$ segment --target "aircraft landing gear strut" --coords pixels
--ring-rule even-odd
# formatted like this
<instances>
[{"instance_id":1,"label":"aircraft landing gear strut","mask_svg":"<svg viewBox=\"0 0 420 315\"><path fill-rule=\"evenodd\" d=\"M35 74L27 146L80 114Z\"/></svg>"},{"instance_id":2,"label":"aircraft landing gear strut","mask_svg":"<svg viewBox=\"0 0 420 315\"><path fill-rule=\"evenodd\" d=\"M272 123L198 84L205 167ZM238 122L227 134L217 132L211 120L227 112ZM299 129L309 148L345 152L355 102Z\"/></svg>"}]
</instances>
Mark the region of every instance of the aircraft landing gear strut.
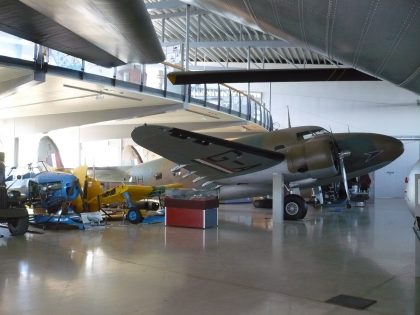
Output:
<instances>
[{"instance_id":1,"label":"aircraft landing gear strut","mask_svg":"<svg viewBox=\"0 0 420 315\"><path fill-rule=\"evenodd\" d=\"M125 192L122 194L129 208L129 210L127 214L127 218L130 223L135 224L141 223L143 220L144 219L140 211L136 205L134 203L131 198L129 193L127 192Z\"/></svg>"},{"instance_id":2,"label":"aircraft landing gear strut","mask_svg":"<svg viewBox=\"0 0 420 315\"><path fill-rule=\"evenodd\" d=\"M342 178L346 194L346 198L347 200L346 205L349 210L351 208L350 197L347 181L347 176L345 167L344 162L344 158L350 156L352 152L346 151L344 152L339 153L339 157L340 167Z\"/></svg>"}]
</instances>

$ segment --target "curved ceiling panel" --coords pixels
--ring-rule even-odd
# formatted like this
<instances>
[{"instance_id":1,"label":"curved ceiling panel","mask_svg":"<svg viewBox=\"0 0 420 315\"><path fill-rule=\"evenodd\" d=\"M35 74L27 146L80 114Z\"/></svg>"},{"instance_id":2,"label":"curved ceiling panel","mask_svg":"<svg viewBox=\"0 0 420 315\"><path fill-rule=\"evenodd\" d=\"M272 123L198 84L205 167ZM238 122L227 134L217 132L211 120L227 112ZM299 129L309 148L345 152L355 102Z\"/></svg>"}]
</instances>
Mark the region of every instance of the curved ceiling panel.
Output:
<instances>
[{"instance_id":1,"label":"curved ceiling panel","mask_svg":"<svg viewBox=\"0 0 420 315\"><path fill-rule=\"evenodd\" d=\"M331 58L380 78L384 79L420 94L420 41L420 5L417 1L411 0L394 1L390 0L355 0L349 1L325 0L303 1L279 0L275 1L271 0L252 1L248 0L182 0L182 1L208 10L212 12L245 24L288 40L300 43L303 47L315 50Z\"/></svg>"}]
</instances>

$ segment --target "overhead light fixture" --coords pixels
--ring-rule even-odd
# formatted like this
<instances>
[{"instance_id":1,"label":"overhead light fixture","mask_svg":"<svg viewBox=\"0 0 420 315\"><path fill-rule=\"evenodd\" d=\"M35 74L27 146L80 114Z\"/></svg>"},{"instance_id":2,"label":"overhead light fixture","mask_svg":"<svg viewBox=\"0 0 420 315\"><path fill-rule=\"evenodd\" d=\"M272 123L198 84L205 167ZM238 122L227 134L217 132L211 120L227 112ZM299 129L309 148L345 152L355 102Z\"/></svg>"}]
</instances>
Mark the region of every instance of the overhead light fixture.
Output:
<instances>
[{"instance_id":1,"label":"overhead light fixture","mask_svg":"<svg viewBox=\"0 0 420 315\"><path fill-rule=\"evenodd\" d=\"M219 119L221 118L217 116L217 115L210 112L204 113L200 111L196 111L191 109L192 108L185 108L186 111L196 114L215 119Z\"/></svg>"},{"instance_id":2,"label":"overhead light fixture","mask_svg":"<svg viewBox=\"0 0 420 315\"><path fill-rule=\"evenodd\" d=\"M115 91L114 90L115 94L113 93L107 92L109 91L113 91L107 88L99 89L91 89L78 86L74 85L66 84L66 83L62 86L65 87L75 89L88 92L96 93L99 95L105 95L132 100L137 101L143 101L143 99L129 96L123 95L125 93L121 92ZM118 94L115 93L120 93Z\"/></svg>"}]
</instances>

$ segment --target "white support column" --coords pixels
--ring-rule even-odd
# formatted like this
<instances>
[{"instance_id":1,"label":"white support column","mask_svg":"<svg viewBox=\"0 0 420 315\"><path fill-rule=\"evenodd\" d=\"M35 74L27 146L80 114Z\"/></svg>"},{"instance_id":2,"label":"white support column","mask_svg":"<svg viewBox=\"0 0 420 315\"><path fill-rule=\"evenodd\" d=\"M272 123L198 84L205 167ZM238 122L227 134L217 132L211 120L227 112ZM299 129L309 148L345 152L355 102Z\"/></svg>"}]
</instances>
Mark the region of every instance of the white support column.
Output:
<instances>
[{"instance_id":1,"label":"white support column","mask_svg":"<svg viewBox=\"0 0 420 315\"><path fill-rule=\"evenodd\" d=\"M284 181L283 174L275 173L273 173L273 205L272 209L273 213L272 216L273 224L276 224L283 223L284 217Z\"/></svg>"},{"instance_id":2,"label":"white support column","mask_svg":"<svg viewBox=\"0 0 420 315\"><path fill-rule=\"evenodd\" d=\"M81 166L82 164L82 151L81 134L81 129L79 125L77 128L78 132L77 147L77 161L78 165L76 166ZM86 161L83 162L86 163Z\"/></svg>"},{"instance_id":3,"label":"white support column","mask_svg":"<svg viewBox=\"0 0 420 315\"><path fill-rule=\"evenodd\" d=\"M190 53L189 49L190 39L190 5L187 5L186 8L186 20L185 39L185 62L184 67L185 71L189 71L189 59Z\"/></svg>"},{"instance_id":4,"label":"white support column","mask_svg":"<svg viewBox=\"0 0 420 315\"><path fill-rule=\"evenodd\" d=\"M19 137L15 137L14 140L14 158L13 160L14 166L18 166L19 164Z\"/></svg>"}]
</instances>

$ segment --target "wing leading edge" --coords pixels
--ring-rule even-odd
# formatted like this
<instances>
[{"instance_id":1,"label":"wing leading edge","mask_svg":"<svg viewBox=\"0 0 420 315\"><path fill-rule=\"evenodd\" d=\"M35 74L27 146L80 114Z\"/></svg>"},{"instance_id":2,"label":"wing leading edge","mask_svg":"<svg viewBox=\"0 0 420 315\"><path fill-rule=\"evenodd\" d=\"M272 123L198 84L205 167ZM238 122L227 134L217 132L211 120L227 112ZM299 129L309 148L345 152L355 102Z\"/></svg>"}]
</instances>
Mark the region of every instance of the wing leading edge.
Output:
<instances>
[{"instance_id":1,"label":"wing leading edge","mask_svg":"<svg viewBox=\"0 0 420 315\"><path fill-rule=\"evenodd\" d=\"M112 0L80 0L75 2L69 1L39 0L0 0L0 30L42 45L105 67L112 67L134 62L143 63L157 63L164 60L164 54L144 3L140 1L122 0L118 1Z\"/></svg>"},{"instance_id":2,"label":"wing leading edge","mask_svg":"<svg viewBox=\"0 0 420 315\"><path fill-rule=\"evenodd\" d=\"M160 155L178 164L198 176L205 178L209 180L246 174L259 171L273 166L284 160L284 155L280 153L251 146L236 142L213 137L180 129L153 125L144 125L138 127L133 130L132 135L133 140L139 145Z\"/></svg>"}]
</instances>

